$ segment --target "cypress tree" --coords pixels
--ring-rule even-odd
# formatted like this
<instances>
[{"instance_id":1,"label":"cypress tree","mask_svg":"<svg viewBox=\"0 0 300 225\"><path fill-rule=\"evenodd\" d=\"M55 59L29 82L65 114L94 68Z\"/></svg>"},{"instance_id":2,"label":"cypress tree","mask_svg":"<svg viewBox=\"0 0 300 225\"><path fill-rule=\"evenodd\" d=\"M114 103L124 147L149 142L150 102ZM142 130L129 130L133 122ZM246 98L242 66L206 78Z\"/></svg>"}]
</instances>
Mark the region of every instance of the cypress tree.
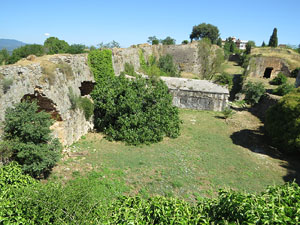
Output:
<instances>
[{"instance_id":1,"label":"cypress tree","mask_svg":"<svg viewBox=\"0 0 300 225\"><path fill-rule=\"evenodd\" d=\"M274 28L274 29L269 41L269 46L272 47L277 47L278 45L277 29L278 28Z\"/></svg>"},{"instance_id":2,"label":"cypress tree","mask_svg":"<svg viewBox=\"0 0 300 225\"><path fill-rule=\"evenodd\" d=\"M218 46L221 47L222 47L222 39L220 38L218 38L217 43Z\"/></svg>"},{"instance_id":3,"label":"cypress tree","mask_svg":"<svg viewBox=\"0 0 300 225\"><path fill-rule=\"evenodd\" d=\"M261 46L261 47L265 47L266 45L264 41L263 42Z\"/></svg>"}]
</instances>

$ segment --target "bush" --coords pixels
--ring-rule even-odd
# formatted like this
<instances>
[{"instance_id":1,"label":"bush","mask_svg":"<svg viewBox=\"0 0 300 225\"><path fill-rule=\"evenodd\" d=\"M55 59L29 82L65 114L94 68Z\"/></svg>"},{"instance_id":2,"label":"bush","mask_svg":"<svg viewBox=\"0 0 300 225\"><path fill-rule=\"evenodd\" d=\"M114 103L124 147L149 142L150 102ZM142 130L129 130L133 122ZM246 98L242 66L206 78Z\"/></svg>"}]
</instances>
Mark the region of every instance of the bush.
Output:
<instances>
[{"instance_id":1,"label":"bush","mask_svg":"<svg viewBox=\"0 0 300 225\"><path fill-rule=\"evenodd\" d=\"M8 147L12 150L12 159L22 165L23 171L34 177L42 175L46 176L59 159L60 155L61 146L58 140L51 137L51 131L49 127L51 126L53 122L50 117L50 115L44 112L38 112L38 107L36 102L22 102L15 105L14 108L8 108L5 113L4 132L4 138L7 142Z\"/></svg>"},{"instance_id":2,"label":"bush","mask_svg":"<svg viewBox=\"0 0 300 225\"><path fill-rule=\"evenodd\" d=\"M280 72L271 82L270 80L270 84L275 85L281 85L286 83L287 82L287 78L284 74Z\"/></svg>"},{"instance_id":3,"label":"bush","mask_svg":"<svg viewBox=\"0 0 300 225\"><path fill-rule=\"evenodd\" d=\"M13 79L11 78L5 78L2 80L3 92L6 93L7 93L10 88L11 87L13 83Z\"/></svg>"},{"instance_id":4,"label":"bush","mask_svg":"<svg viewBox=\"0 0 300 225\"><path fill-rule=\"evenodd\" d=\"M22 174L20 169L12 164L4 168L0 168L0 216L2 224L299 224L300 189L296 183L289 183L279 186L268 187L265 192L258 194L250 194L227 190L220 190L218 197L211 199L205 198L198 200L196 205L183 200L158 196L144 199L139 196L131 197L121 196L127 189L123 182L119 181L115 174L92 172L83 177L78 177L63 185L49 180L46 184L38 183L29 177Z\"/></svg>"},{"instance_id":5,"label":"bush","mask_svg":"<svg viewBox=\"0 0 300 225\"><path fill-rule=\"evenodd\" d=\"M300 67L299 67L295 69L291 72L291 77L296 78L299 73L300 69Z\"/></svg>"},{"instance_id":6,"label":"bush","mask_svg":"<svg viewBox=\"0 0 300 225\"><path fill-rule=\"evenodd\" d=\"M31 177L22 173L22 167L16 162L11 162L10 164L0 167L0 196L4 195L6 191L12 188L18 188L33 184L37 182Z\"/></svg>"},{"instance_id":7,"label":"bush","mask_svg":"<svg viewBox=\"0 0 300 225\"><path fill-rule=\"evenodd\" d=\"M279 86L275 89L272 92L272 94L276 95L283 96L291 92L295 87L294 85L286 83L283 84Z\"/></svg>"},{"instance_id":8,"label":"bush","mask_svg":"<svg viewBox=\"0 0 300 225\"><path fill-rule=\"evenodd\" d=\"M86 120L89 120L93 114L94 112L94 105L92 101L88 98L84 97L81 97L80 100L80 108L83 110Z\"/></svg>"},{"instance_id":9,"label":"bush","mask_svg":"<svg viewBox=\"0 0 300 225\"><path fill-rule=\"evenodd\" d=\"M176 77L180 77L180 74L176 66L173 61L173 57L170 55L168 54L164 56L161 56L158 62L158 65L159 69L165 73L166 73L167 76Z\"/></svg>"},{"instance_id":10,"label":"bush","mask_svg":"<svg viewBox=\"0 0 300 225\"><path fill-rule=\"evenodd\" d=\"M45 54L44 47L41 45L34 44L30 45L27 45L14 49L11 56L10 56L8 60L8 64L12 64L17 62L18 61L23 58L25 58L30 55L32 55L41 56Z\"/></svg>"},{"instance_id":11,"label":"bush","mask_svg":"<svg viewBox=\"0 0 300 225\"><path fill-rule=\"evenodd\" d=\"M183 40L182 43L183 44L185 45L189 43L189 41L187 40Z\"/></svg>"},{"instance_id":12,"label":"bush","mask_svg":"<svg viewBox=\"0 0 300 225\"><path fill-rule=\"evenodd\" d=\"M215 81L218 84L225 86L225 85L229 87L228 88L230 91L233 85L233 76L227 73L223 73L221 74L216 76Z\"/></svg>"},{"instance_id":13,"label":"bush","mask_svg":"<svg viewBox=\"0 0 300 225\"><path fill-rule=\"evenodd\" d=\"M262 95L264 95L265 91L264 85L260 82L254 82L248 81L246 85L245 85L243 89L243 93L245 94L245 101L249 104L254 105L252 104L258 103Z\"/></svg>"},{"instance_id":14,"label":"bush","mask_svg":"<svg viewBox=\"0 0 300 225\"><path fill-rule=\"evenodd\" d=\"M137 76L137 73L136 73L133 65L129 63L125 63L124 68L124 73L127 75L133 76Z\"/></svg>"},{"instance_id":15,"label":"bush","mask_svg":"<svg viewBox=\"0 0 300 225\"><path fill-rule=\"evenodd\" d=\"M0 213L1 223L8 224L89 224L104 224L99 222L104 218L107 206L113 198L121 195L126 189L124 182L118 181L116 177L106 173L91 172L83 177L79 177L74 179L63 185L59 183L55 183L49 180L46 184L40 183L36 183L17 188L9 188L5 197L0 200ZM103 179L104 175L110 178Z\"/></svg>"},{"instance_id":16,"label":"bush","mask_svg":"<svg viewBox=\"0 0 300 225\"><path fill-rule=\"evenodd\" d=\"M69 86L69 91L68 95L71 105L70 109L73 110L79 109L83 110L86 120L89 120L93 114L94 110L94 106L93 102L89 99L85 97L78 96L74 93L72 88L70 87Z\"/></svg>"},{"instance_id":17,"label":"bush","mask_svg":"<svg viewBox=\"0 0 300 225\"><path fill-rule=\"evenodd\" d=\"M267 111L266 118L265 126L267 133L271 138L274 145L284 152L291 153L300 152L300 88L297 89L288 94L281 99L277 104L273 106Z\"/></svg>"},{"instance_id":18,"label":"bush","mask_svg":"<svg viewBox=\"0 0 300 225\"><path fill-rule=\"evenodd\" d=\"M104 71L113 71L111 60L106 65L100 60L103 70L98 72L97 59L102 60L105 53L98 51L96 56L95 54L89 54L89 61L95 63L90 65L95 74L96 85L91 95L94 101L95 108L94 115L95 128L106 133L109 139L120 140L125 141L126 143L135 145L143 143L151 143L161 141L164 136L176 138L179 134L179 126L180 122L178 114L178 109L172 105L172 97L168 92L167 86L160 80L149 80L139 77L130 80L121 75L117 77L113 76L109 73L105 76Z\"/></svg>"}]
</instances>

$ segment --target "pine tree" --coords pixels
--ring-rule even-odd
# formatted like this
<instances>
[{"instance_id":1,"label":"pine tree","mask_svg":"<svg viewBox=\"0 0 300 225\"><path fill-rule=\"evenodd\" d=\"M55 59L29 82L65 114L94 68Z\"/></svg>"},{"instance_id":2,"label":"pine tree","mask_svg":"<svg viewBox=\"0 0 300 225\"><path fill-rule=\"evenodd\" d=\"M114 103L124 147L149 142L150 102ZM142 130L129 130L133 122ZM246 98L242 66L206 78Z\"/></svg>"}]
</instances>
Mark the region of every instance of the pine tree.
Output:
<instances>
[{"instance_id":1,"label":"pine tree","mask_svg":"<svg viewBox=\"0 0 300 225\"><path fill-rule=\"evenodd\" d=\"M261 46L261 47L265 47L266 45L264 41L263 42Z\"/></svg>"},{"instance_id":2,"label":"pine tree","mask_svg":"<svg viewBox=\"0 0 300 225\"><path fill-rule=\"evenodd\" d=\"M277 47L278 45L277 29L278 28L274 28L274 29L269 41L269 45L267 46L273 47Z\"/></svg>"}]
</instances>

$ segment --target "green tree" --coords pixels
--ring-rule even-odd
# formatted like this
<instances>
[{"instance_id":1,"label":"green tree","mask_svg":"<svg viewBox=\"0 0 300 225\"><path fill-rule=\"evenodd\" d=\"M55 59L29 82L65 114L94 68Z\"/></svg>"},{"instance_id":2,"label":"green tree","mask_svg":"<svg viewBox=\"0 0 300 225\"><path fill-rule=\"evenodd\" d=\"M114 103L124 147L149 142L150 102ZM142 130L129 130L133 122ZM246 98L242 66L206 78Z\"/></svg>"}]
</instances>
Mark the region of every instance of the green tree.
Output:
<instances>
[{"instance_id":1,"label":"green tree","mask_svg":"<svg viewBox=\"0 0 300 225\"><path fill-rule=\"evenodd\" d=\"M190 35L191 43L193 39L194 40L198 40L201 38L206 38L210 39L211 43L215 44L216 43L218 38L219 38L219 31L217 27L213 25L204 23L198 25L193 27L192 33Z\"/></svg>"},{"instance_id":2,"label":"green tree","mask_svg":"<svg viewBox=\"0 0 300 225\"><path fill-rule=\"evenodd\" d=\"M190 42L188 40L184 40L183 39L182 44L188 44Z\"/></svg>"},{"instance_id":3,"label":"green tree","mask_svg":"<svg viewBox=\"0 0 300 225\"><path fill-rule=\"evenodd\" d=\"M65 41L64 40L60 40L56 37L50 37L45 40L44 45L46 52L51 55L52 54L67 53L69 48L69 44Z\"/></svg>"},{"instance_id":4,"label":"green tree","mask_svg":"<svg viewBox=\"0 0 300 225\"><path fill-rule=\"evenodd\" d=\"M154 45L158 45L159 43L159 39L155 36L151 36L147 38L149 39L146 41L150 44Z\"/></svg>"},{"instance_id":5,"label":"green tree","mask_svg":"<svg viewBox=\"0 0 300 225\"><path fill-rule=\"evenodd\" d=\"M164 45L175 45L176 42L177 41L169 36L165 37L167 38L161 40L160 42Z\"/></svg>"},{"instance_id":6,"label":"green tree","mask_svg":"<svg viewBox=\"0 0 300 225\"><path fill-rule=\"evenodd\" d=\"M98 44L99 48L102 49L109 49L116 48L120 48L120 45L117 41L113 40L113 41L106 43L100 42L102 43Z\"/></svg>"},{"instance_id":7,"label":"green tree","mask_svg":"<svg viewBox=\"0 0 300 225\"><path fill-rule=\"evenodd\" d=\"M12 55L9 57L8 62L10 64L16 63L18 61L23 58L25 58L30 55L32 55L41 56L45 54L44 47L41 45L33 44L31 45L26 45L13 50Z\"/></svg>"},{"instance_id":8,"label":"green tree","mask_svg":"<svg viewBox=\"0 0 300 225\"><path fill-rule=\"evenodd\" d=\"M223 39L219 38L218 37L217 42L216 44L220 47L222 47L222 40Z\"/></svg>"},{"instance_id":9,"label":"green tree","mask_svg":"<svg viewBox=\"0 0 300 225\"><path fill-rule=\"evenodd\" d=\"M50 127L53 123L48 113L42 112L38 112L38 107L36 102L27 102L25 101L15 105L13 108L8 108L5 113L4 132L4 140L9 144L12 151L12 159L16 161L21 165L24 172L34 177L38 177L43 174L45 176L49 173L52 168L60 158L61 145L57 139L52 138Z\"/></svg>"},{"instance_id":10,"label":"green tree","mask_svg":"<svg viewBox=\"0 0 300 225\"><path fill-rule=\"evenodd\" d=\"M2 64L6 64L9 58L9 54L7 50L6 49L2 49L0 52L0 67Z\"/></svg>"},{"instance_id":11,"label":"green tree","mask_svg":"<svg viewBox=\"0 0 300 225\"><path fill-rule=\"evenodd\" d=\"M67 51L67 53L74 54L79 54L84 53L86 48L88 48L84 45L80 44L72 44L74 45L70 45Z\"/></svg>"},{"instance_id":12,"label":"green tree","mask_svg":"<svg viewBox=\"0 0 300 225\"><path fill-rule=\"evenodd\" d=\"M277 47L278 45L277 29L278 28L275 28L274 27L273 32L270 38L268 46L271 47Z\"/></svg>"},{"instance_id":13,"label":"green tree","mask_svg":"<svg viewBox=\"0 0 300 225\"><path fill-rule=\"evenodd\" d=\"M91 94L94 101L95 109L94 119L96 129L104 132L109 139L121 140L134 145L145 143L151 143L161 141L164 136L175 137L179 135L179 126L180 122L177 108L172 105L172 97L168 92L168 88L161 80L147 79L137 77L134 79L127 79L124 75L114 76L113 72L111 51L105 50L103 51L94 51L89 53L89 63L95 77L96 84Z\"/></svg>"},{"instance_id":14,"label":"green tree","mask_svg":"<svg viewBox=\"0 0 300 225\"><path fill-rule=\"evenodd\" d=\"M221 65L224 61L224 54L221 48L215 48L211 43L210 39L206 38L203 38L198 44L198 58L201 64L200 73L202 77L201 78L209 80L213 79L214 75L219 72L220 72Z\"/></svg>"},{"instance_id":15,"label":"green tree","mask_svg":"<svg viewBox=\"0 0 300 225\"><path fill-rule=\"evenodd\" d=\"M265 47L266 45L264 41L263 42L261 46L261 47Z\"/></svg>"},{"instance_id":16,"label":"green tree","mask_svg":"<svg viewBox=\"0 0 300 225\"><path fill-rule=\"evenodd\" d=\"M250 54L253 47L255 47L255 42L253 41L248 41L246 45L246 48L245 52L246 54Z\"/></svg>"}]
</instances>

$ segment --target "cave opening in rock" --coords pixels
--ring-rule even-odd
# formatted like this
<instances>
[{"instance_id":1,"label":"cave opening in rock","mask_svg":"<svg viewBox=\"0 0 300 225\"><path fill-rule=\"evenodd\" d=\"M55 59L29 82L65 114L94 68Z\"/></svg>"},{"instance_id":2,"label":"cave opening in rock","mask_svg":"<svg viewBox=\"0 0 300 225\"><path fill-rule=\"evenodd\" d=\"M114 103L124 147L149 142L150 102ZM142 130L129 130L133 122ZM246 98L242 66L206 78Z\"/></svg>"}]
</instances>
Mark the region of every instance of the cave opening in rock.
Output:
<instances>
[{"instance_id":1,"label":"cave opening in rock","mask_svg":"<svg viewBox=\"0 0 300 225\"><path fill-rule=\"evenodd\" d=\"M271 72L272 74L273 67L268 67L265 69L264 76L262 77L266 78L270 78L271 76Z\"/></svg>"},{"instance_id":2,"label":"cave opening in rock","mask_svg":"<svg viewBox=\"0 0 300 225\"><path fill-rule=\"evenodd\" d=\"M52 100L48 98L43 94L38 91L35 90L34 94L28 94L24 95L21 101L36 101L39 108L38 109L39 113L40 111L44 111L50 114L52 119L56 120L57 121L62 121L62 119L57 109L56 110L56 105Z\"/></svg>"},{"instance_id":3,"label":"cave opening in rock","mask_svg":"<svg viewBox=\"0 0 300 225\"><path fill-rule=\"evenodd\" d=\"M81 92L81 96L89 95L92 91L94 89L95 83L91 81L84 81L81 83L81 87L79 87L79 88Z\"/></svg>"}]
</instances>

